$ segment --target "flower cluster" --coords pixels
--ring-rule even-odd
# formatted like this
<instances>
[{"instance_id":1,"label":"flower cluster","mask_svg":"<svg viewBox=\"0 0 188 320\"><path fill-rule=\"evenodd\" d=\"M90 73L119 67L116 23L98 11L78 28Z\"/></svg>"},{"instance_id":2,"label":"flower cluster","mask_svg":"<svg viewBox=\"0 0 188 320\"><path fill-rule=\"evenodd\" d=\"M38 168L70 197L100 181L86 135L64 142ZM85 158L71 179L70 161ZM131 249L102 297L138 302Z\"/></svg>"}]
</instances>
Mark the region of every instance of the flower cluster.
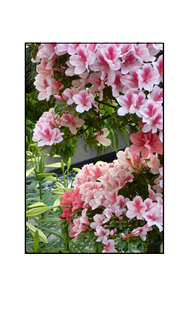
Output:
<instances>
[{"instance_id":1,"label":"flower cluster","mask_svg":"<svg viewBox=\"0 0 188 320\"><path fill-rule=\"evenodd\" d=\"M161 184L162 169L157 154L151 155L146 159L142 158L139 153L135 154L131 153L130 148L126 148L125 151L119 151L117 154L117 159L112 163L103 162L95 165L91 163L83 166L73 182L74 190L65 192L62 197L61 204L63 211L62 219L66 219L70 223L70 231L69 236L78 240L78 236L82 234L92 233L95 242L104 244L102 252L118 252L118 240L122 239L129 242L131 238L140 237L141 241L146 241L149 232L155 227L159 233L163 230L163 215L162 182ZM140 196L136 191L138 186L137 178L141 173L143 176L145 171L152 175L154 180L152 186L146 182L147 190L147 195L144 191ZM122 226L126 226L122 231ZM145 175L146 180L148 175ZM156 186L156 192L154 191Z\"/></svg>"},{"instance_id":2,"label":"flower cluster","mask_svg":"<svg viewBox=\"0 0 188 320\"><path fill-rule=\"evenodd\" d=\"M160 53L163 48L162 44L107 44L103 43L99 44L85 44L81 43L71 44L41 44L38 48L37 56L32 62L38 62L36 69L38 73L34 83L39 93L38 100L49 100L51 95L57 100L63 102L70 108L63 111L63 115L60 115L61 120L54 131L46 130L46 124L44 120L48 121L48 117L44 117L42 122L40 118L35 130L34 137L35 141L39 141L40 145L50 145L55 144L62 140L63 126L67 126L74 136L77 132L76 128L81 128L85 122L82 117L83 113L88 112L92 109L100 114L99 103L103 101L104 97L104 91L109 87L112 94L114 105L118 116L132 115L135 114L142 121L141 131L131 135L130 138L133 144L130 151L135 154L141 151L143 157L147 157L154 152L162 154L163 120L163 89L159 86L163 81L163 55ZM104 126L94 133L94 139L103 144L99 139L99 131L108 130ZM110 141L104 141L105 145L109 145ZM103 135L102 138L107 137Z\"/></svg>"}]
</instances>

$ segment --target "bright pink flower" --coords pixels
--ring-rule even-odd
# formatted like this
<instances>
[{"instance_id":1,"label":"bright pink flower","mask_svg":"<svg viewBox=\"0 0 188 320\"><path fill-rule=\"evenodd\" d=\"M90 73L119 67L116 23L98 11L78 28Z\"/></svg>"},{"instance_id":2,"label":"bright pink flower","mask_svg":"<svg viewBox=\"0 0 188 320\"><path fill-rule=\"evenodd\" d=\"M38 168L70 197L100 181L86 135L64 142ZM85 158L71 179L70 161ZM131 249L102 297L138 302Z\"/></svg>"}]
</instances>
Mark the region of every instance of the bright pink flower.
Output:
<instances>
[{"instance_id":1,"label":"bright pink flower","mask_svg":"<svg viewBox=\"0 0 188 320\"><path fill-rule=\"evenodd\" d=\"M112 253L119 252L115 249L114 244L114 240L109 240L105 243L104 248L104 249L105 250L101 251L106 253L109 252L110 253L111 252Z\"/></svg>"},{"instance_id":2,"label":"bright pink flower","mask_svg":"<svg viewBox=\"0 0 188 320\"><path fill-rule=\"evenodd\" d=\"M65 207L63 206L67 206L71 207L72 211L73 212L78 209L82 208L83 206L83 201L82 201L80 192L79 188L77 188L66 192L62 195L59 197L61 198L60 203L61 203L60 206Z\"/></svg>"},{"instance_id":3,"label":"bright pink flower","mask_svg":"<svg viewBox=\"0 0 188 320\"><path fill-rule=\"evenodd\" d=\"M73 97L74 102L77 104L76 111L80 113L84 113L82 112L87 111L92 108L92 104L94 101L94 97L91 93L90 95L86 90L82 90L78 93L80 94L75 94Z\"/></svg>"},{"instance_id":4,"label":"bright pink flower","mask_svg":"<svg viewBox=\"0 0 188 320\"><path fill-rule=\"evenodd\" d=\"M97 236L98 236L98 237L96 241L98 242L102 241L102 243L106 243L107 242L107 238L110 233L111 232L107 229L103 228L103 227L98 225L96 228L96 232L93 233Z\"/></svg>"},{"instance_id":5,"label":"bright pink flower","mask_svg":"<svg viewBox=\"0 0 188 320\"><path fill-rule=\"evenodd\" d=\"M89 72L88 67L88 66L94 63L95 58L95 54L87 44L81 44L76 48L77 54L70 57L70 62L74 67L75 65L75 71L74 69L75 74L81 74L87 69Z\"/></svg>"},{"instance_id":6,"label":"bright pink flower","mask_svg":"<svg viewBox=\"0 0 188 320\"><path fill-rule=\"evenodd\" d=\"M134 103L136 99L136 97L133 90L131 89L127 91L125 95L122 95L117 98L117 100L121 107L117 110L118 115L123 116L128 113L130 113L130 109L131 107Z\"/></svg>"},{"instance_id":7,"label":"bright pink flower","mask_svg":"<svg viewBox=\"0 0 188 320\"><path fill-rule=\"evenodd\" d=\"M70 223L72 218L72 213L70 209L71 208L63 208L63 214L59 216L59 218L64 219L66 219L68 223Z\"/></svg>"},{"instance_id":8,"label":"bright pink flower","mask_svg":"<svg viewBox=\"0 0 188 320\"><path fill-rule=\"evenodd\" d=\"M126 212L126 216L130 218L137 216L138 221L139 220L143 219L143 215L146 209L147 208L142 199L140 196L136 196L133 200L134 201L128 201L127 204L126 204L129 210Z\"/></svg>"},{"instance_id":9,"label":"bright pink flower","mask_svg":"<svg viewBox=\"0 0 188 320\"><path fill-rule=\"evenodd\" d=\"M140 131L135 134L136 133L134 133L130 135L130 140L134 143L129 147L129 151L136 154L137 153L141 151L141 153L142 157L146 159L150 153L156 152L160 154L163 154L163 145L158 136L157 133L152 134L151 132L147 133L142 133L144 132Z\"/></svg>"},{"instance_id":10,"label":"bright pink flower","mask_svg":"<svg viewBox=\"0 0 188 320\"><path fill-rule=\"evenodd\" d=\"M146 64L144 65L143 66L141 70L140 68L137 72L138 76L139 87L140 89L144 88L145 90L152 91L153 89L153 85L155 84L159 84L160 82L160 75L157 69L150 64Z\"/></svg>"},{"instance_id":11,"label":"bright pink flower","mask_svg":"<svg viewBox=\"0 0 188 320\"><path fill-rule=\"evenodd\" d=\"M77 116L78 117L75 117L71 114L63 114L62 118L60 119L62 119L61 126L63 126L68 127L71 132L71 133L75 135L77 132L76 128L80 128L85 122L85 121Z\"/></svg>"},{"instance_id":12,"label":"bright pink flower","mask_svg":"<svg viewBox=\"0 0 188 320\"><path fill-rule=\"evenodd\" d=\"M109 134L109 130L107 128L103 128L102 131L102 135L100 135L100 131L97 132L97 137L94 139L98 141L98 145L99 147L101 143L103 145L105 146L109 146L111 144L111 140L106 138Z\"/></svg>"}]
</instances>

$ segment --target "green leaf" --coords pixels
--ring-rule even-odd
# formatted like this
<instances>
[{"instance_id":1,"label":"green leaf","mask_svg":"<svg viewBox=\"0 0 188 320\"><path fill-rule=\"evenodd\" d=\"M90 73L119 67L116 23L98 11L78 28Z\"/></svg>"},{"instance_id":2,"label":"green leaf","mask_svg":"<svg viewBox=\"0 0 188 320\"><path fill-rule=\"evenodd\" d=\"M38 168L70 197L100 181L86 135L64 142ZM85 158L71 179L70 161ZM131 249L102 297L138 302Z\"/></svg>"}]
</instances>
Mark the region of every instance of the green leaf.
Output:
<instances>
[{"instance_id":1,"label":"green leaf","mask_svg":"<svg viewBox=\"0 0 188 320\"><path fill-rule=\"evenodd\" d=\"M31 174L34 169L34 167L26 171L26 178Z\"/></svg>"},{"instance_id":2,"label":"green leaf","mask_svg":"<svg viewBox=\"0 0 188 320\"><path fill-rule=\"evenodd\" d=\"M41 207L32 208L32 209L26 211L26 217L31 217L29 218L37 216L54 208L54 206L48 206L48 207L46 206L45 208L41 206Z\"/></svg>"},{"instance_id":3,"label":"green leaf","mask_svg":"<svg viewBox=\"0 0 188 320\"><path fill-rule=\"evenodd\" d=\"M74 168L71 170L78 173L81 169L78 168Z\"/></svg>"},{"instance_id":4,"label":"green leaf","mask_svg":"<svg viewBox=\"0 0 188 320\"><path fill-rule=\"evenodd\" d=\"M58 163L48 164L50 165L45 165L45 167L50 167L57 168L61 168L61 162L56 162Z\"/></svg>"},{"instance_id":5,"label":"green leaf","mask_svg":"<svg viewBox=\"0 0 188 320\"><path fill-rule=\"evenodd\" d=\"M69 157L67 164L67 169L69 169L71 165L71 157Z\"/></svg>"},{"instance_id":6,"label":"green leaf","mask_svg":"<svg viewBox=\"0 0 188 320\"><path fill-rule=\"evenodd\" d=\"M33 244L34 252L37 252L38 251L39 241L39 233L37 229L36 230L34 235Z\"/></svg>"},{"instance_id":7,"label":"green leaf","mask_svg":"<svg viewBox=\"0 0 188 320\"><path fill-rule=\"evenodd\" d=\"M33 180L29 186L28 190L27 188L27 193L29 193L33 190L34 186L38 183L38 180Z\"/></svg>"},{"instance_id":8,"label":"green leaf","mask_svg":"<svg viewBox=\"0 0 188 320\"><path fill-rule=\"evenodd\" d=\"M57 178L52 176L47 176L46 179L48 181L57 181Z\"/></svg>"},{"instance_id":9,"label":"green leaf","mask_svg":"<svg viewBox=\"0 0 188 320\"><path fill-rule=\"evenodd\" d=\"M52 229L51 229L41 226L41 228L49 233L54 235L58 237L58 238L62 238L65 242L67 242L65 237L59 232Z\"/></svg>"},{"instance_id":10,"label":"green leaf","mask_svg":"<svg viewBox=\"0 0 188 320\"><path fill-rule=\"evenodd\" d=\"M48 241L46 237L43 232L32 225L30 223L26 222L26 225L30 231L33 236L34 236L34 235L37 229L39 234L39 239L40 241L46 243L47 245Z\"/></svg>"},{"instance_id":11,"label":"green leaf","mask_svg":"<svg viewBox=\"0 0 188 320\"><path fill-rule=\"evenodd\" d=\"M44 203L40 202L36 202L38 203L35 203L27 207L30 208L43 207L45 207L43 206L47 207Z\"/></svg>"}]
</instances>

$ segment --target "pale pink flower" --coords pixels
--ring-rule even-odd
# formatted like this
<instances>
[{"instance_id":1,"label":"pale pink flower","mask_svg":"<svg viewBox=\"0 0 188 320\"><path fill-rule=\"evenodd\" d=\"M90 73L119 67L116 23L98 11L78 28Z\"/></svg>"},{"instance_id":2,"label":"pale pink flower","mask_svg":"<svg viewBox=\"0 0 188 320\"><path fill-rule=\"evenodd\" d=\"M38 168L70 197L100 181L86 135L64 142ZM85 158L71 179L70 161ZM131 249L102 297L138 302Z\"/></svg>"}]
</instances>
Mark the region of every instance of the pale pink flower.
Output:
<instances>
[{"instance_id":1,"label":"pale pink flower","mask_svg":"<svg viewBox=\"0 0 188 320\"><path fill-rule=\"evenodd\" d=\"M160 75L159 79L161 83L162 81L163 83L163 55L160 55L160 57L158 59L154 64L154 65L158 71Z\"/></svg>"},{"instance_id":2,"label":"pale pink flower","mask_svg":"<svg viewBox=\"0 0 188 320\"><path fill-rule=\"evenodd\" d=\"M79 94L79 90L77 88L71 87L73 88L68 88L63 91L62 95L66 97L67 97L67 99L66 103L69 105L73 104L74 102L73 97L75 94Z\"/></svg>"},{"instance_id":3,"label":"pale pink flower","mask_svg":"<svg viewBox=\"0 0 188 320\"><path fill-rule=\"evenodd\" d=\"M109 134L109 130L107 128L103 128L102 131L102 135L100 135L100 131L97 132L97 137L94 139L98 141L98 145L99 147L101 143L103 145L105 146L109 146L111 144L111 140L106 138Z\"/></svg>"},{"instance_id":4,"label":"pale pink flower","mask_svg":"<svg viewBox=\"0 0 188 320\"><path fill-rule=\"evenodd\" d=\"M103 241L102 242L102 243L106 243L107 242L107 238L110 233L110 231L109 230L104 228L101 226L97 226L96 228L96 232L93 233L97 236L98 236L98 237L96 241L97 242Z\"/></svg>"},{"instance_id":5,"label":"pale pink flower","mask_svg":"<svg viewBox=\"0 0 188 320\"><path fill-rule=\"evenodd\" d=\"M34 131L33 140L34 141L39 141L38 143L38 147L39 146L49 145L50 146L54 144L54 145L58 143L63 140L62 135L65 133L61 133L59 129L57 128L51 129L50 125L48 124L46 124L42 126L40 131L37 129L40 127L35 127Z\"/></svg>"},{"instance_id":6,"label":"pale pink flower","mask_svg":"<svg viewBox=\"0 0 188 320\"><path fill-rule=\"evenodd\" d=\"M96 55L96 61L89 68L93 71L101 71L102 73L101 79L104 80L106 76L107 74L108 76L108 80L112 83L114 82L115 78L115 71L120 69L120 63L119 56L121 52L121 49L119 48L114 44L109 44L111 45L104 45L99 49L97 50Z\"/></svg>"},{"instance_id":7,"label":"pale pink flower","mask_svg":"<svg viewBox=\"0 0 188 320\"><path fill-rule=\"evenodd\" d=\"M50 69L49 67L49 60L47 59L43 59L45 58L41 59L41 63L36 66L36 71L44 77L44 78L48 76L51 76L52 72L52 66L55 62L53 60L53 64L52 64Z\"/></svg>"},{"instance_id":8,"label":"pale pink flower","mask_svg":"<svg viewBox=\"0 0 188 320\"><path fill-rule=\"evenodd\" d=\"M89 77L89 83L93 84L93 86L89 88L89 92L93 94L96 92L99 92L99 100L102 100L103 98L103 90L105 87L104 80L101 79L101 72L94 72L96 73L92 73Z\"/></svg>"},{"instance_id":9,"label":"pale pink flower","mask_svg":"<svg viewBox=\"0 0 188 320\"><path fill-rule=\"evenodd\" d=\"M71 56L72 55L76 54L77 51L76 51L78 47L80 44L81 43L77 43L75 44L68 44L68 52Z\"/></svg>"},{"instance_id":10,"label":"pale pink flower","mask_svg":"<svg viewBox=\"0 0 188 320\"><path fill-rule=\"evenodd\" d=\"M71 132L71 133L75 135L77 132L76 128L78 128L82 127L82 125L86 122L82 119L78 117L80 116L75 117L71 114L62 114L64 115L60 118L62 119L61 126L63 126L68 127Z\"/></svg>"},{"instance_id":11,"label":"pale pink flower","mask_svg":"<svg viewBox=\"0 0 188 320\"><path fill-rule=\"evenodd\" d=\"M154 116L149 118L146 120L142 120L147 122L142 129L143 132L146 133L150 131L153 133L155 133L159 130L162 130L163 128L163 115L162 108L161 108L157 115ZM141 113L145 112L145 108L144 107L141 111Z\"/></svg>"},{"instance_id":12,"label":"pale pink flower","mask_svg":"<svg viewBox=\"0 0 188 320\"><path fill-rule=\"evenodd\" d=\"M146 209L147 208L142 199L140 196L136 196L133 200L134 201L128 201L126 205L127 205L128 209L127 213L126 211L126 216L130 218L132 218L136 216L138 220L139 220L143 219L143 215Z\"/></svg>"},{"instance_id":13,"label":"pale pink flower","mask_svg":"<svg viewBox=\"0 0 188 320\"><path fill-rule=\"evenodd\" d=\"M150 157L150 161L147 162L148 167L152 168L151 169L150 172L154 174L158 174L159 173L159 169L162 167L162 163L161 165L158 157L158 154L150 154L149 159Z\"/></svg>"},{"instance_id":14,"label":"pale pink flower","mask_svg":"<svg viewBox=\"0 0 188 320\"><path fill-rule=\"evenodd\" d=\"M72 97L74 101L77 105L76 110L77 112L82 113L85 111L87 111L92 108L92 104L94 101L94 97L91 93L90 95L86 90L82 90L78 93L80 94L76 94Z\"/></svg>"},{"instance_id":15,"label":"pale pink flower","mask_svg":"<svg viewBox=\"0 0 188 320\"><path fill-rule=\"evenodd\" d=\"M139 79L138 76L137 71L130 71L129 74L124 75L124 78L123 76L122 81L126 87L131 88L133 88L138 89L139 87L139 82L138 84Z\"/></svg>"},{"instance_id":16,"label":"pale pink flower","mask_svg":"<svg viewBox=\"0 0 188 320\"><path fill-rule=\"evenodd\" d=\"M116 71L115 74L115 78L113 83L109 82L111 81L106 81L108 82L106 83L112 87L112 95L115 97L119 96L119 92L124 93L128 90L128 86L127 88L124 83L125 82L124 77L121 73L120 71Z\"/></svg>"},{"instance_id":17,"label":"pale pink flower","mask_svg":"<svg viewBox=\"0 0 188 320\"><path fill-rule=\"evenodd\" d=\"M82 209L82 216L80 217L80 221L83 225L84 224L90 225L90 223L87 218L86 211L87 213L87 211L86 207L83 211Z\"/></svg>"},{"instance_id":18,"label":"pale pink flower","mask_svg":"<svg viewBox=\"0 0 188 320\"><path fill-rule=\"evenodd\" d=\"M163 143L163 130L160 130L159 133L159 138L162 143Z\"/></svg>"},{"instance_id":19,"label":"pale pink flower","mask_svg":"<svg viewBox=\"0 0 188 320\"><path fill-rule=\"evenodd\" d=\"M139 45L134 45L135 53L135 55L137 59L140 63L151 61L153 60L153 56L152 58L147 47L146 48L146 44L137 44Z\"/></svg>"},{"instance_id":20,"label":"pale pink flower","mask_svg":"<svg viewBox=\"0 0 188 320\"><path fill-rule=\"evenodd\" d=\"M74 69L75 71L75 66L74 66L69 62L71 61L67 61L66 63L68 67L65 71L66 76L71 76L75 75Z\"/></svg>"},{"instance_id":21,"label":"pale pink flower","mask_svg":"<svg viewBox=\"0 0 188 320\"><path fill-rule=\"evenodd\" d=\"M59 56L63 55L67 53L68 47L70 45L66 44L57 44L54 49L55 49L55 53Z\"/></svg>"},{"instance_id":22,"label":"pale pink flower","mask_svg":"<svg viewBox=\"0 0 188 320\"><path fill-rule=\"evenodd\" d=\"M131 107L134 103L136 99L136 97L134 93L134 90L130 89L125 93L127 94L123 95L122 95L117 98L117 100L120 106L121 106L118 110L118 112L117 110L118 115L123 116L128 113L130 113L130 109Z\"/></svg>"},{"instance_id":23,"label":"pale pink flower","mask_svg":"<svg viewBox=\"0 0 188 320\"><path fill-rule=\"evenodd\" d=\"M138 154L134 154L129 151L129 147L128 147L124 150L126 151L119 151L116 156L117 156L118 160L117 160L120 165L124 167L127 171L131 172L139 170L141 167L142 166L146 166L146 164L145 159L140 157L139 152Z\"/></svg>"},{"instance_id":24,"label":"pale pink flower","mask_svg":"<svg viewBox=\"0 0 188 320\"><path fill-rule=\"evenodd\" d=\"M129 111L132 115L132 113L136 113L138 117L142 118L142 116L141 112L142 108L146 105L147 100L146 99L146 95L142 92L141 92L137 95L135 95L136 99L135 97L134 103L130 106L130 111Z\"/></svg>"},{"instance_id":25,"label":"pale pink flower","mask_svg":"<svg viewBox=\"0 0 188 320\"><path fill-rule=\"evenodd\" d=\"M119 252L115 249L114 244L114 240L109 240L105 243L104 248L105 249L101 252L105 252L105 253L109 252L114 253Z\"/></svg>"},{"instance_id":26,"label":"pale pink flower","mask_svg":"<svg viewBox=\"0 0 188 320\"><path fill-rule=\"evenodd\" d=\"M127 52L122 55L121 72L122 74L126 74L130 71L134 71L142 67L142 63L140 63L137 59L137 57L135 53L134 48L132 48Z\"/></svg>"},{"instance_id":27,"label":"pale pink flower","mask_svg":"<svg viewBox=\"0 0 188 320\"><path fill-rule=\"evenodd\" d=\"M139 227L135 229L134 229L132 233L134 232L138 232L137 236L138 234L142 240L145 241L146 239L147 232L152 230L152 227L149 227L148 224L146 224L142 227Z\"/></svg>"},{"instance_id":28,"label":"pale pink flower","mask_svg":"<svg viewBox=\"0 0 188 320\"><path fill-rule=\"evenodd\" d=\"M147 96L149 100L151 100L155 102L156 103L157 103L161 104L163 101L163 89L156 85L155 85L151 93Z\"/></svg>"},{"instance_id":29,"label":"pale pink flower","mask_svg":"<svg viewBox=\"0 0 188 320\"><path fill-rule=\"evenodd\" d=\"M148 185L149 197L149 199L153 200L151 201L156 201L156 199L160 197L161 198L162 198L162 194L160 193L156 193L152 190L150 185Z\"/></svg>"},{"instance_id":30,"label":"pale pink flower","mask_svg":"<svg viewBox=\"0 0 188 320\"><path fill-rule=\"evenodd\" d=\"M80 218L75 219L73 220L73 224L70 225L71 232L70 230L69 235L71 237L75 237L76 242L77 241L78 235L82 232L88 229L88 227L81 223Z\"/></svg>"},{"instance_id":31,"label":"pale pink flower","mask_svg":"<svg viewBox=\"0 0 188 320\"><path fill-rule=\"evenodd\" d=\"M144 88L145 90L152 91L153 89L154 84L159 84L160 82L160 75L157 69L150 64L147 64L143 65L142 69L140 69L137 71L138 77L139 87L140 89Z\"/></svg>"},{"instance_id":32,"label":"pale pink flower","mask_svg":"<svg viewBox=\"0 0 188 320\"><path fill-rule=\"evenodd\" d=\"M91 228L96 229L98 225L99 226L100 226L105 223L109 221L110 219L111 218L107 217L103 214L102 215L100 214L95 214L95 217L94 215L93 220L96 222L92 222L90 225Z\"/></svg>"},{"instance_id":33,"label":"pale pink flower","mask_svg":"<svg viewBox=\"0 0 188 320\"><path fill-rule=\"evenodd\" d=\"M147 222L148 226L150 227L154 225L156 225L159 229L160 233L163 229L163 216L161 212L161 205L158 203L156 203L151 209L144 214L144 218Z\"/></svg>"},{"instance_id":34,"label":"pale pink flower","mask_svg":"<svg viewBox=\"0 0 188 320\"><path fill-rule=\"evenodd\" d=\"M153 56L157 54L157 52L158 54L160 50L163 50L163 44L151 43L147 44L146 45L146 46L148 49L151 56Z\"/></svg>"},{"instance_id":35,"label":"pale pink flower","mask_svg":"<svg viewBox=\"0 0 188 320\"><path fill-rule=\"evenodd\" d=\"M41 44L39 48L39 50L37 54L38 57L42 59L42 58L51 59L55 53L55 48L56 44Z\"/></svg>"},{"instance_id":36,"label":"pale pink flower","mask_svg":"<svg viewBox=\"0 0 188 320\"><path fill-rule=\"evenodd\" d=\"M81 74L87 69L89 72L88 66L89 68L89 65L93 64L95 59L95 54L87 44L80 44L77 48L76 50L77 54L70 57L70 62L75 68L74 73L77 74Z\"/></svg>"}]
</instances>

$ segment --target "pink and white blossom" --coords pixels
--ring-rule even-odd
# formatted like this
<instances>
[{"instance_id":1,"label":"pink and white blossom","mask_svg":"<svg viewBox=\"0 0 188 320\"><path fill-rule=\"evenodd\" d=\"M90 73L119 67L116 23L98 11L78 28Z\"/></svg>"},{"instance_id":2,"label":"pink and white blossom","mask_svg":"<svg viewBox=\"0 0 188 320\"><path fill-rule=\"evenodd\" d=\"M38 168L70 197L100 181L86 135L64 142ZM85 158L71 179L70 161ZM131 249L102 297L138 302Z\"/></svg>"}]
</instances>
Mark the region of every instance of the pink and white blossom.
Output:
<instances>
[{"instance_id":1,"label":"pink and white blossom","mask_svg":"<svg viewBox=\"0 0 188 320\"><path fill-rule=\"evenodd\" d=\"M94 101L94 97L91 93L90 95L86 90L82 90L77 94L76 94L72 97L74 101L77 105L76 110L77 112L82 113L85 111L87 111L92 108L92 104Z\"/></svg>"}]
</instances>

